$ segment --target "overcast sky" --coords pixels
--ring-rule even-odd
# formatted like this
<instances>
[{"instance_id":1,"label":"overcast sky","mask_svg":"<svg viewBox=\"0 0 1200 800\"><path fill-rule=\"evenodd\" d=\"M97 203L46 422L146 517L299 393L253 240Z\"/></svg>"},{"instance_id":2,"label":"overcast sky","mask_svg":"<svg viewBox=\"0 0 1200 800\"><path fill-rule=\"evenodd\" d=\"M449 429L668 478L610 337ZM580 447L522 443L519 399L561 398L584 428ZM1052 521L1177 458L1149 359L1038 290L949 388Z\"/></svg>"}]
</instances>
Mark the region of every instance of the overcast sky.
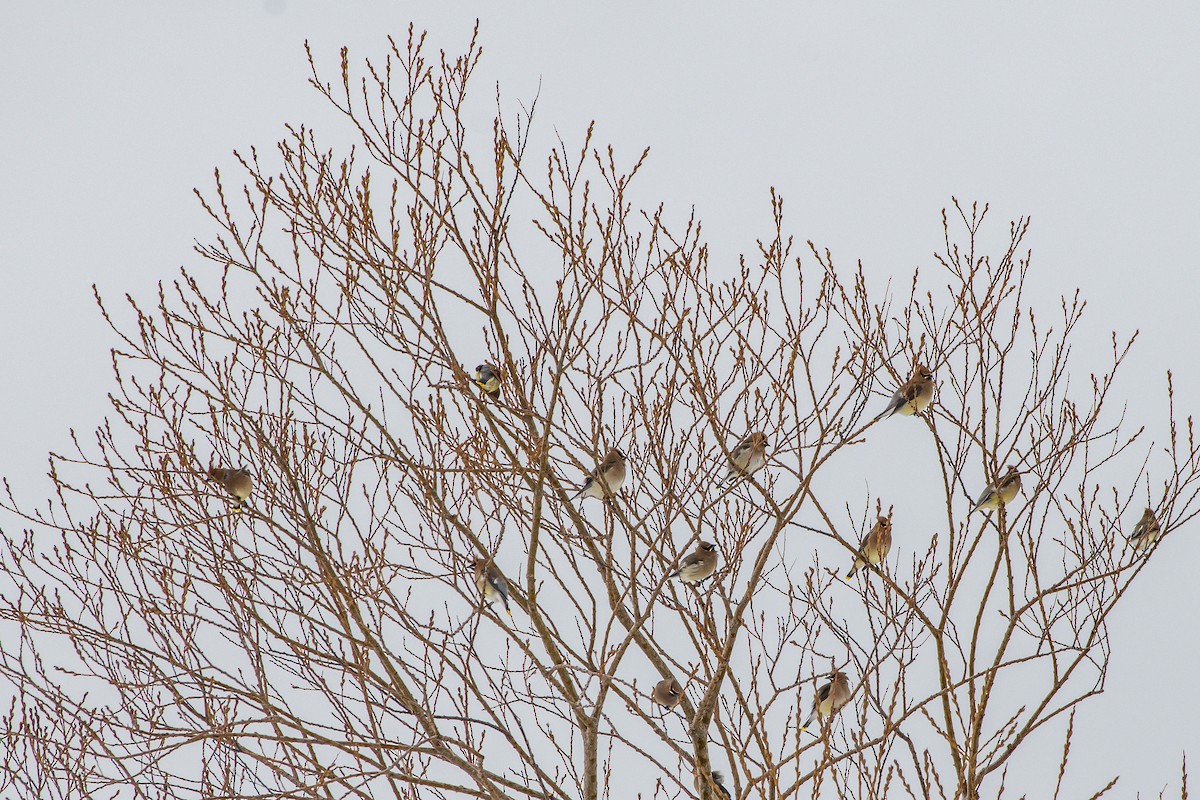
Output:
<instances>
[{"instance_id":1,"label":"overcast sky","mask_svg":"<svg viewBox=\"0 0 1200 800\"><path fill-rule=\"evenodd\" d=\"M547 2L483 13L481 88L499 82L507 99L529 102L540 89L539 126L574 138L595 118L599 137L629 155L653 148L640 191L681 211L695 205L717 258L731 261L767 231L769 186L786 196L790 229L850 263L861 258L872 275L904 274L928 258L940 242L940 210L950 199L990 201L998 231L1017 214L1033 216L1034 302L1051 311L1056 297L1080 289L1090 303L1087 329L1094 358L1103 358L1109 330L1141 332L1135 360L1118 389L1133 419L1162 425L1165 371L1173 369L1180 409L1198 412L1200 315L1195 312L1200 270L1200 5L1149 3L950 3L746 4L648 3L571 5ZM361 56L380 54L388 34L402 37L410 19L451 51L463 47L477 12L461 3L249 1L236 3L6 3L0 11L3 169L0 185L0 257L6 280L0 299L7 387L0 469L21 492L45 493L45 453L68 448L70 427L86 434L104 417L112 384L108 352L116 343L92 301L91 284L115 303L126 291L144 300L192 258L191 243L212 233L190 189L209 187L214 166L231 166L231 150L273 144L286 122L336 126L306 81L303 40L331 60L342 44ZM1193 688L1200 643L1200 584L1193 575L1200 544L1193 529L1170 540L1113 622L1115 648L1108 694L1084 708L1075 749L1082 772L1123 775L1116 797L1157 792L1177 779L1180 750L1200 758L1200 703Z\"/></svg>"}]
</instances>

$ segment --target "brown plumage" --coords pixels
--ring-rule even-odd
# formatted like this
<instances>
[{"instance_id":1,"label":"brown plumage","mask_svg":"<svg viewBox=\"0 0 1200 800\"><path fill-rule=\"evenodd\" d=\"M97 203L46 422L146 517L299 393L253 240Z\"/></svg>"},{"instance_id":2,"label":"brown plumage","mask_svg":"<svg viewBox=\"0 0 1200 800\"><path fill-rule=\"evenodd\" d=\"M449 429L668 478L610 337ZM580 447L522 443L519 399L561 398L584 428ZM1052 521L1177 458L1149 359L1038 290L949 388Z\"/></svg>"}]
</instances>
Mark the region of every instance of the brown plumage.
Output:
<instances>
[{"instance_id":1,"label":"brown plumage","mask_svg":"<svg viewBox=\"0 0 1200 800\"><path fill-rule=\"evenodd\" d=\"M910 377L904 384L899 387L883 411L876 417L875 421L891 416L897 413L907 416L918 414L927 408L932 402L934 390L933 373L920 364L916 364Z\"/></svg>"},{"instance_id":2,"label":"brown plumage","mask_svg":"<svg viewBox=\"0 0 1200 800\"><path fill-rule=\"evenodd\" d=\"M1147 550L1157 541L1161 534L1161 528L1153 510L1147 507L1132 533L1128 538L1130 545L1136 550Z\"/></svg>"},{"instance_id":3,"label":"brown plumage","mask_svg":"<svg viewBox=\"0 0 1200 800\"><path fill-rule=\"evenodd\" d=\"M472 377L473 382L482 390L487 397L493 400L499 400L501 388L498 368L487 362L477 366Z\"/></svg>"},{"instance_id":4,"label":"brown plumage","mask_svg":"<svg viewBox=\"0 0 1200 800\"><path fill-rule=\"evenodd\" d=\"M673 709L679 705L683 698L683 687L673 678L668 678L663 680L656 684L651 694L651 699L656 703L668 709Z\"/></svg>"},{"instance_id":5,"label":"brown plumage","mask_svg":"<svg viewBox=\"0 0 1200 800\"><path fill-rule=\"evenodd\" d=\"M844 577L848 579L866 565L878 566L886 557L892 544L892 532L891 517L890 512L888 516L879 515L876 523L867 533L862 540L851 567Z\"/></svg>"},{"instance_id":6,"label":"brown plumage","mask_svg":"<svg viewBox=\"0 0 1200 800\"><path fill-rule=\"evenodd\" d=\"M507 582L500 570L488 560L482 559L476 559L469 565L474 571L476 584L486 603L492 603L498 599L502 604L507 614L512 617L509 601Z\"/></svg>"},{"instance_id":7,"label":"brown plumage","mask_svg":"<svg viewBox=\"0 0 1200 800\"><path fill-rule=\"evenodd\" d=\"M685 583L696 584L710 577L715 571L718 559L716 544L709 542L701 542L694 551L681 558L677 570L668 577L677 577Z\"/></svg>"},{"instance_id":8,"label":"brown plumage","mask_svg":"<svg viewBox=\"0 0 1200 800\"><path fill-rule=\"evenodd\" d=\"M767 441L766 434L760 430L749 434L738 443L730 453L730 463L721 482L727 482L738 477L746 477L765 466L766 461L765 452Z\"/></svg>"},{"instance_id":9,"label":"brown plumage","mask_svg":"<svg viewBox=\"0 0 1200 800\"><path fill-rule=\"evenodd\" d=\"M1011 502L1021 490L1021 476L1019 470L1015 467L1010 467L1003 477L997 481L990 483L981 494L971 511L983 510L994 511Z\"/></svg>"},{"instance_id":10,"label":"brown plumage","mask_svg":"<svg viewBox=\"0 0 1200 800\"><path fill-rule=\"evenodd\" d=\"M232 469L216 467L210 467L207 472L207 477L220 483L225 492L235 499L234 508L240 511L244 509L246 502L253 492L254 483L252 475L246 469L236 468Z\"/></svg>"},{"instance_id":11,"label":"brown plumage","mask_svg":"<svg viewBox=\"0 0 1200 800\"><path fill-rule=\"evenodd\" d=\"M622 451L614 447L609 450L604 459L588 477L581 488L574 496L593 497L602 499L608 494L615 494L624 483L627 473L626 459Z\"/></svg>"},{"instance_id":12,"label":"brown plumage","mask_svg":"<svg viewBox=\"0 0 1200 800\"><path fill-rule=\"evenodd\" d=\"M843 673L836 670L828 675L828 681L817 690L809 717L801 727L801 731L806 729L816 717L829 718L849 702L851 695L850 687L847 676Z\"/></svg>"}]
</instances>

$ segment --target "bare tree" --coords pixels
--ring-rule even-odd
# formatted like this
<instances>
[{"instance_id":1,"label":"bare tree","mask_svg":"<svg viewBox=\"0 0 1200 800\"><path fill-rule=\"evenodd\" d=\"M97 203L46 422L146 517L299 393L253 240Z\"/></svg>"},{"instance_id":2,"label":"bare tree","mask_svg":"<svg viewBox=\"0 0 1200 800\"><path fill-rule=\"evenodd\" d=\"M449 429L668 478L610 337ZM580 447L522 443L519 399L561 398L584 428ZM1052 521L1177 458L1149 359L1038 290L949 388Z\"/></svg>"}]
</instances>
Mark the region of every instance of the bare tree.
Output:
<instances>
[{"instance_id":1,"label":"bare tree","mask_svg":"<svg viewBox=\"0 0 1200 800\"><path fill-rule=\"evenodd\" d=\"M627 159L585 137L531 156L533 107L497 116L490 137L466 124L467 90L481 53L474 38L462 57L435 54L412 32L380 61L354 66L344 50L336 79L324 80L310 52L313 85L349 124L357 145L349 153L321 144L311 128L291 129L274 154L240 156L244 175L200 196L218 231L197 249L204 263L161 288L154 304L100 305L118 337L111 418L72 454L51 456L49 504L7 500L28 530L4 534L1 673L11 688L3 778L9 790L37 797L703 797L1003 797L1031 735L1048 728L1062 744L1059 797L1077 705L1103 691L1111 645L1105 623L1164 538L1196 514L1200 447L1171 404L1167 447L1157 449L1110 409L1112 381L1134 342L1111 337L1111 360L1088 375L1073 372L1070 353L1085 324L1077 295L1046 314L1025 301L1028 219L988 245L987 207L954 205L943 217L944 241L929 267L884 288L785 234L783 201L772 193L767 234L734 271L711 267L698 220L639 206L630 187L647 154ZM907 420L876 413L912 410L913 393L888 401L918 365L932 373L933 403ZM1131 548L1124 539L1148 505L1160 527ZM894 548L874 538L849 577L863 535L879 524ZM1013 468L1021 489L979 502ZM867 494L860 476L899 490Z\"/></svg>"}]
</instances>

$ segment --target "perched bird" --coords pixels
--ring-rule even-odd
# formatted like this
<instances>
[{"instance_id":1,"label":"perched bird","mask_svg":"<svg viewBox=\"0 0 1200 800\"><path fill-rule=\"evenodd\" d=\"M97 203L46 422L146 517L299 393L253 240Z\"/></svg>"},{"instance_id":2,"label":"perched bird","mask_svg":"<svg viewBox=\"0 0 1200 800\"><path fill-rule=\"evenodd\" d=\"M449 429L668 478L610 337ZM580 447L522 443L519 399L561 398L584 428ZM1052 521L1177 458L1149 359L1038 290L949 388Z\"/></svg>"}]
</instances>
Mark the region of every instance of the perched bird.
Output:
<instances>
[{"instance_id":1,"label":"perched bird","mask_svg":"<svg viewBox=\"0 0 1200 800\"><path fill-rule=\"evenodd\" d=\"M476 583L485 602L490 604L499 599L508 615L512 616L509 602L507 582L501 572L488 559L477 559L471 562L470 567L474 569Z\"/></svg>"},{"instance_id":2,"label":"perched bird","mask_svg":"<svg viewBox=\"0 0 1200 800\"><path fill-rule=\"evenodd\" d=\"M722 771L711 771L712 783L716 788L718 796L731 800L732 796L729 790L724 784L724 779ZM694 784L697 794L700 794L703 781L701 773L697 772L694 775Z\"/></svg>"},{"instance_id":3,"label":"perched bird","mask_svg":"<svg viewBox=\"0 0 1200 800\"><path fill-rule=\"evenodd\" d=\"M656 684L651 694L651 699L656 703L668 709L673 709L679 705L683 698L683 689L675 678L669 678L661 681Z\"/></svg>"},{"instance_id":4,"label":"perched bird","mask_svg":"<svg viewBox=\"0 0 1200 800\"><path fill-rule=\"evenodd\" d=\"M978 510L995 511L1011 502L1021 490L1021 478L1019 470L1015 467L1010 467L1004 476L997 481L988 484L972 508L971 513Z\"/></svg>"},{"instance_id":5,"label":"perched bird","mask_svg":"<svg viewBox=\"0 0 1200 800\"><path fill-rule=\"evenodd\" d=\"M627 472L625 454L614 446L608 452L605 458L587 478L582 486L572 499L582 496L587 497L603 498L608 494L613 494L620 489L625 480Z\"/></svg>"},{"instance_id":6,"label":"perched bird","mask_svg":"<svg viewBox=\"0 0 1200 800\"><path fill-rule=\"evenodd\" d=\"M235 499L234 509L238 511L244 510L246 502L253 492L253 478L249 471L241 468L231 469L216 467L210 467L207 472L207 477L212 480L218 481L226 492Z\"/></svg>"},{"instance_id":7,"label":"perched bird","mask_svg":"<svg viewBox=\"0 0 1200 800\"><path fill-rule=\"evenodd\" d=\"M721 482L727 482L737 477L746 477L765 466L766 461L765 450L767 443L766 435L761 430L749 434L740 441L733 449L730 454L730 464Z\"/></svg>"},{"instance_id":8,"label":"perched bird","mask_svg":"<svg viewBox=\"0 0 1200 800\"><path fill-rule=\"evenodd\" d=\"M915 415L926 409L932 402L934 389L933 374L921 364L916 364L910 377L903 385L899 387L883 411L876 417L874 421L889 417L897 413L907 416Z\"/></svg>"},{"instance_id":9,"label":"perched bird","mask_svg":"<svg viewBox=\"0 0 1200 800\"><path fill-rule=\"evenodd\" d=\"M686 583L696 584L710 577L715 571L717 564L718 556L715 543L702 541L693 552L689 553L680 560L677 570L668 577L677 578Z\"/></svg>"},{"instance_id":10,"label":"perched bird","mask_svg":"<svg viewBox=\"0 0 1200 800\"><path fill-rule=\"evenodd\" d=\"M1148 507L1136 525L1132 533L1128 538L1130 545L1136 550L1145 550L1150 548L1159 537L1161 533L1160 525L1152 509Z\"/></svg>"},{"instance_id":11,"label":"perched bird","mask_svg":"<svg viewBox=\"0 0 1200 800\"><path fill-rule=\"evenodd\" d=\"M829 718L848 702L852 696L847 676L843 673L835 670L828 677L828 682L817 690L809 717L801 727L801 731L806 729L816 717Z\"/></svg>"},{"instance_id":12,"label":"perched bird","mask_svg":"<svg viewBox=\"0 0 1200 800\"><path fill-rule=\"evenodd\" d=\"M477 366L472 379L475 384L479 386L487 397L494 400L499 400L500 388L499 370L492 364L486 362Z\"/></svg>"},{"instance_id":13,"label":"perched bird","mask_svg":"<svg viewBox=\"0 0 1200 800\"><path fill-rule=\"evenodd\" d=\"M878 566L886 557L892 544L892 530L890 512L888 516L879 515L876 523L867 533L861 541L852 566L844 577L848 579L866 565Z\"/></svg>"}]
</instances>

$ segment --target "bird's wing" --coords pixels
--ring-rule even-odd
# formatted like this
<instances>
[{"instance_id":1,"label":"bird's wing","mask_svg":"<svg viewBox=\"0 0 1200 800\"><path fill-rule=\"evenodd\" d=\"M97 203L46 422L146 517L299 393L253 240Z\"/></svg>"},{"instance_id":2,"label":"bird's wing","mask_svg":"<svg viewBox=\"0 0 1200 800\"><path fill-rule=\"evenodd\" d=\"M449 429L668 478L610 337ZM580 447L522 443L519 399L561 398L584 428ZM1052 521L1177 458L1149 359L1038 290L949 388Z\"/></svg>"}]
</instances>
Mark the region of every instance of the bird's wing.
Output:
<instances>
[{"instance_id":1,"label":"bird's wing","mask_svg":"<svg viewBox=\"0 0 1200 800\"><path fill-rule=\"evenodd\" d=\"M861 540L857 551L860 556L866 551L871 540L876 531L876 527L870 528Z\"/></svg>"},{"instance_id":2,"label":"bird's wing","mask_svg":"<svg viewBox=\"0 0 1200 800\"><path fill-rule=\"evenodd\" d=\"M606 458L598 467L594 474L598 476L607 474L618 468L621 465L622 461L619 457L611 456Z\"/></svg>"},{"instance_id":3,"label":"bird's wing","mask_svg":"<svg viewBox=\"0 0 1200 800\"><path fill-rule=\"evenodd\" d=\"M910 380L900 387L896 394L901 399L902 403L912 403L919 395L922 389L920 382Z\"/></svg>"},{"instance_id":4,"label":"bird's wing","mask_svg":"<svg viewBox=\"0 0 1200 800\"><path fill-rule=\"evenodd\" d=\"M877 420L890 416L896 412L906 401L903 394L903 387L895 392L885 408L874 418Z\"/></svg>"}]
</instances>

